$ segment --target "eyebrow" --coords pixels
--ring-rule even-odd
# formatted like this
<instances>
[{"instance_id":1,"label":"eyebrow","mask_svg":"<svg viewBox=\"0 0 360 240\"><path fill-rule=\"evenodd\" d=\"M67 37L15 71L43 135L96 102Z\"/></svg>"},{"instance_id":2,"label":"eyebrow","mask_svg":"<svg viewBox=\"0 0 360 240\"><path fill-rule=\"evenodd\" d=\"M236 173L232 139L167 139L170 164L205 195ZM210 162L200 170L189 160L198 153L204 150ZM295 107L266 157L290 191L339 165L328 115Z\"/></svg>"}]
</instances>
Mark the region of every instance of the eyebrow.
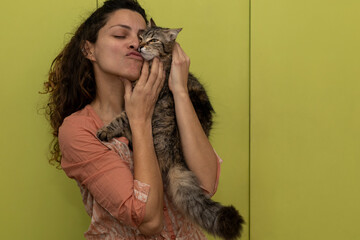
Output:
<instances>
[{"instance_id":1,"label":"eyebrow","mask_svg":"<svg viewBox=\"0 0 360 240\"><path fill-rule=\"evenodd\" d=\"M129 30L133 30L132 29L130 26L122 24L117 24L112 26L108 29L110 29L114 27L121 27ZM139 32L144 30L146 29L139 29L138 33Z\"/></svg>"},{"instance_id":2,"label":"eyebrow","mask_svg":"<svg viewBox=\"0 0 360 240\"><path fill-rule=\"evenodd\" d=\"M131 27L127 25L119 24L115 25L114 25L109 28L117 27L117 26L125 28L131 30Z\"/></svg>"}]
</instances>

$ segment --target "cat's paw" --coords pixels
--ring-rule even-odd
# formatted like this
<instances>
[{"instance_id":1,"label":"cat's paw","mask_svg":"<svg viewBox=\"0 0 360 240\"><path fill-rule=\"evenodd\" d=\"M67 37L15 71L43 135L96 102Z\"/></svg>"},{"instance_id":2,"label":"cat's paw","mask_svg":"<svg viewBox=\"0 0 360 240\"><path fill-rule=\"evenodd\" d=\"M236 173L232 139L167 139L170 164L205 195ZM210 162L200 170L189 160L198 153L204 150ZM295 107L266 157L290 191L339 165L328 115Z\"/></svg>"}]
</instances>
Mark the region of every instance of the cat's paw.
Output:
<instances>
[{"instance_id":1,"label":"cat's paw","mask_svg":"<svg viewBox=\"0 0 360 240\"><path fill-rule=\"evenodd\" d=\"M111 137L109 132L107 128L105 127L99 130L98 131L96 135L99 140L108 142L113 137Z\"/></svg>"}]
</instances>

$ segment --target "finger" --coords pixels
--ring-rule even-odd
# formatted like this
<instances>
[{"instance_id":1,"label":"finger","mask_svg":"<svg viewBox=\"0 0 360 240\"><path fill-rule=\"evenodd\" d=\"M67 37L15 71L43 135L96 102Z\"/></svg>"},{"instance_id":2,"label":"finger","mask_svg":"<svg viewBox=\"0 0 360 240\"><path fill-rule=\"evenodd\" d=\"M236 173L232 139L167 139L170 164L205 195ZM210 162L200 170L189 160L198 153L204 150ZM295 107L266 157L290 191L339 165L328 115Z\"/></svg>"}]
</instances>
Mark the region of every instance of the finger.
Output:
<instances>
[{"instance_id":1,"label":"finger","mask_svg":"<svg viewBox=\"0 0 360 240\"><path fill-rule=\"evenodd\" d=\"M176 47L178 55L180 58L184 58L185 54L186 55L182 48L181 47L179 43L177 43L177 49Z\"/></svg>"},{"instance_id":2,"label":"finger","mask_svg":"<svg viewBox=\"0 0 360 240\"><path fill-rule=\"evenodd\" d=\"M188 58L187 56L181 47L179 43L176 42L173 51L173 59L172 64L180 64L186 62L188 62Z\"/></svg>"},{"instance_id":3,"label":"finger","mask_svg":"<svg viewBox=\"0 0 360 240\"><path fill-rule=\"evenodd\" d=\"M179 57L179 47L180 47L178 43L176 42L175 41L175 45L174 45L172 54L173 56L172 55L173 61L178 59Z\"/></svg>"},{"instance_id":4,"label":"finger","mask_svg":"<svg viewBox=\"0 0 360 240\"><path fill-rule=\"evenodd\" d=\"M147 81L149 74L149 63L148 61L144 61L141 71L141 74L139 79L137 85L145 85L145 84Z\"/></svg>"},{"instance_id":5,"label":"finger","mask_svg":"<svg viewBox=\"0 0 360 240\"><path fill-rule=\"evenodd\" d=\"M128 100L130 97L132 93L132 85L130 81L126 79L124 79L123 82L125 91L124 96L125 100Z\"/></svg>"},{"instance_id":6,"label":"finger","mask_svg":"<svg viewBox=\"0 0 360 240\"><path fill-rule=\"evenodd\" d=\"M157 58L154 58L152 64L150 72L150 76L149 74L147 81L147 87L148 85L151 89L152 88L159 74L159 58L155 57Z\"/></svg>"},{"instance_id":7,"label":"finger","mask_svg":"<svg viewBox=\"0 0 360 240\"><path fill-rule=\"evenodd\" d=\"M181 64L185 64L184 67L185 65L188 69L190 65L190 59L183 49L182 49L180 45L178 43L178 47L177 50L178 48L179 59L179 63Z\"/></svg>"},{"instance_id":8,"label":"finger","mask_svg":"<svg viewBox=\"0 0 360 240\"><path fill-rule=\"evenodd\" d=\"M177 52L180 58L181 56L181 59L184 55L184 52L181 47L179 43L177 43L177 49L176 47L177 51Z\"/></svg>"},{"instance_id":9,"label":"finger","mask_svg":"<svg viewBox=\"0 0 360 240\"><path fill-rule=\"evenodd\" d=\"M190 60L186 53L185 52L181 47L179 43L177 46L178 46L177 49L178 49L178 53L182 60L186 61L188 63Z\"/></svg>"}]
</instances>

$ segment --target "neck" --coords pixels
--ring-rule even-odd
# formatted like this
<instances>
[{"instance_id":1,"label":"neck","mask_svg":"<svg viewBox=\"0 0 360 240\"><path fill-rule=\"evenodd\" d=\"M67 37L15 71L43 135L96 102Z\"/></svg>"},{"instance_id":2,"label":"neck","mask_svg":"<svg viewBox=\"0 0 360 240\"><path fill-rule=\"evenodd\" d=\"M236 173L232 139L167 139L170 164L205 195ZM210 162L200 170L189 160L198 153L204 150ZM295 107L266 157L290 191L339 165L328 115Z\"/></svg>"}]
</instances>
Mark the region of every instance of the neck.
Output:
<instances>
[{"instance_id":1,"label":"neck","mask_svg":"<svg viewBox=\"0 0 360 240\"><path fill-rule=\"evenodd\" d=\"M95 76L96 79L97 89L96 97L91 104L95 111L104 123L105 124L109 123L124 110L124 91L125 93L123 82L119 77L110 77L106 78L106 77Z\"/></svg>"}]
</instances>

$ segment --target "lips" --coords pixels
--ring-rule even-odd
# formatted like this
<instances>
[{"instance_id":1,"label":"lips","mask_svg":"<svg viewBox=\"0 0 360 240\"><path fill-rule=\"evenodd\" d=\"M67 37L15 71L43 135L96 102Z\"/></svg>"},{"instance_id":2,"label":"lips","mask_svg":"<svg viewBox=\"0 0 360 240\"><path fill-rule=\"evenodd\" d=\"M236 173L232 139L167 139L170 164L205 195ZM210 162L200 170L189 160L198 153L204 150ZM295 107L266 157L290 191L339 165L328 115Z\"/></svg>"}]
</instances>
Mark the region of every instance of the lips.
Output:
<instances>
[{"instance_id":1,"label":"lips","mask_svg":"<svg viewBox=\"0 0 360 240\"><path fill-rule=\"evenodd\" d=\"M128 56L135 59L142 60L143 60L143 58L141 54L138 52L134 51L129 53L125 56Z\"/></svg>"}]
</instances>

